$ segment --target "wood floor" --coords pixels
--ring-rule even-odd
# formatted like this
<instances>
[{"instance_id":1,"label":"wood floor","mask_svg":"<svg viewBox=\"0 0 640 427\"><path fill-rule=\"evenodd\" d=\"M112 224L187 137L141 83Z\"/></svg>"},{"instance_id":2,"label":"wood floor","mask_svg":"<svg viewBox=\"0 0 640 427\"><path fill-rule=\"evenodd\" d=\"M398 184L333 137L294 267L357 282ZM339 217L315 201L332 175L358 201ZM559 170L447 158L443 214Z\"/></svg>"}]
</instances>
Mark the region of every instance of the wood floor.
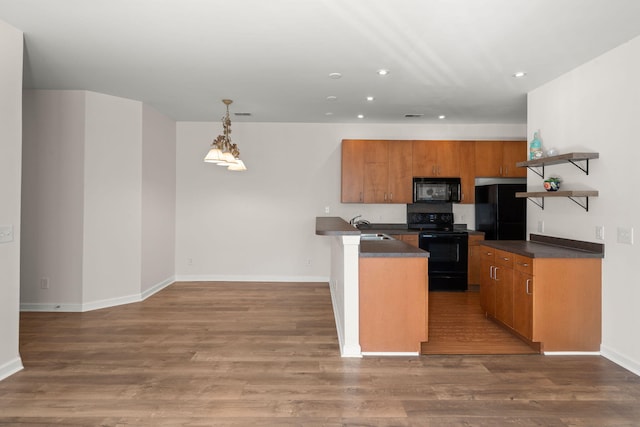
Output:
<instances>
[{"instance_id":1,"label":"wood floor","mask_svg":"<svg viewBox=\"0 0 640 427\"><path fill-rule=\"evenodd\" d=\"M0 382L0 425L9 426L326 426L640 426L640 378L600 356L552 356L530 355L488 356L436 356L348 359L340 359L328 287L324 284L292 283L187 283L177 283L141 303L83 313L22 313L21 318L21 353L26 369Z\"/></svg>"},{"instance_id":2,"label":"wood floor","mask_svg":"<svg viewBox=\"0 0 640 427\"><path fill-rule=\"evenodd\" d=\"M534 354L538 352L510 333L493 321L486 318L480 307L479 292L429 292L429 342L422 344L421 353L426 355L433 354L443 355L460 354L466 355L473 354Z\"/></svg>"}]
</instances>

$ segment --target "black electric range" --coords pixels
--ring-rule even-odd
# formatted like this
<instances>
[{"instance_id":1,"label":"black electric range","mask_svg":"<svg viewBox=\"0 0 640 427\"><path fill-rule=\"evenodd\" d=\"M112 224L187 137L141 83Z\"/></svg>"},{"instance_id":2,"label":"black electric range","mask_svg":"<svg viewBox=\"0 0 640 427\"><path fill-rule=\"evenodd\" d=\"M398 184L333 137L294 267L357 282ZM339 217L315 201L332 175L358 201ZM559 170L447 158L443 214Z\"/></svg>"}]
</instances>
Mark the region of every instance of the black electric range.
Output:
<instances>
[{"instance_id":1,"label":"black electric range","mask_svg":"<svg viewBox=\"0 0 640 427\"><path fill-rule=\"evenodd\" d=\"M429 291L467 291L468 239L468 233L461 231L454 231L453 212L407 212L407 228L419 230L419 248L430 252L428 264L429 284Z\"/></svg>"}]
</instances>

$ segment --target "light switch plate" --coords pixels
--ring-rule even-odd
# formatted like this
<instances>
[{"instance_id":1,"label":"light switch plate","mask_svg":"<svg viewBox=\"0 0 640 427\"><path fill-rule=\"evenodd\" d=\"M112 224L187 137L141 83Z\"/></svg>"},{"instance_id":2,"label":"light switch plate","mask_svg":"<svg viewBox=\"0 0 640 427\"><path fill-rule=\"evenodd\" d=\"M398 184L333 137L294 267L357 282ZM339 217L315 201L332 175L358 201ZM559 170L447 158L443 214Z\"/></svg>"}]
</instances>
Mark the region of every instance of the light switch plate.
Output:
<instances>
[{"instance_id":1,"label":"light switch plate","mask_svg":"<svg viewBox=\"0 0 640 427\"><path fill-rule=\"evenodd\" d=\"M0 243L5 243L12 242L13 240L13 226L11 225L3 225L5 226L0 226Z\"/></svg>"}]
</instances>

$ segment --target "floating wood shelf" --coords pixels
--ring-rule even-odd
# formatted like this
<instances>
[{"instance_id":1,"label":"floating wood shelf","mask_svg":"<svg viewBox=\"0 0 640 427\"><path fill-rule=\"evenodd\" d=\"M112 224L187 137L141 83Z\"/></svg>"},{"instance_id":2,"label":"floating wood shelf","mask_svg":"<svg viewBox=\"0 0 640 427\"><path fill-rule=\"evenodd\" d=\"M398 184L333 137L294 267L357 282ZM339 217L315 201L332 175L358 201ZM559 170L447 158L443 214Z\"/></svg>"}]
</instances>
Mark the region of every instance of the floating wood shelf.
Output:
<instances>
[{"instance_id":1,"label":"floating wood shelf","mask_svg":"<svg viewBox=\"0 0 640 427\"><path fill-rule=\"evenodd\" d=\"M588 212L588 203L589 197L597 197L599 193L595 190L564 190L560 191L552 191L530 192L516 192L516 198L527 198L544 210L544 198L551 197L566 197L568 198L583 208ZM584 204L575 198L584 198ZM540 202L533 199L540 198Z\"/></svg>"},{"instance_id":2,"label":"floating wood shelf","mask_svg":"<svg viewBox=\"0 0 640 427\"><path fill-rule=\"evenodd\" d=\"M541 177L544 178L544 171L545 165L552 165L564 163L570 163L577 167L587 175L589 172L589 160L599 158L599 153L569 153L564 154L515 163L517 167L526 167L528 168ZM540 168L540 171L535 168Z\"/></svg>"}]
</instances>

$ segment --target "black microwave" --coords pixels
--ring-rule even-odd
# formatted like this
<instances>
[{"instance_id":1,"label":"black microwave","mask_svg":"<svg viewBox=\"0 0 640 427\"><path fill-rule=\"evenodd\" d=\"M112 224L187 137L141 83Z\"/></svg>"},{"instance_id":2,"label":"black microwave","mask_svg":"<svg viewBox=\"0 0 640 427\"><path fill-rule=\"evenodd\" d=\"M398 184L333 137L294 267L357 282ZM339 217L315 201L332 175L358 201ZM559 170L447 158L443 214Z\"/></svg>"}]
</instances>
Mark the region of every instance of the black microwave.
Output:
<instances>
[{"instance_id":1,"label":"black microwave","mask_svg":"<svg viewBox=\"0 0 640 427\"><path fill-rule=\"evenodd\" d=\"M413 177L413 203L428 203L432 202L449 203L456 203L461 201L461 182L460 178L445 178L423 177Z\"/></svg>"}]
</instances>

